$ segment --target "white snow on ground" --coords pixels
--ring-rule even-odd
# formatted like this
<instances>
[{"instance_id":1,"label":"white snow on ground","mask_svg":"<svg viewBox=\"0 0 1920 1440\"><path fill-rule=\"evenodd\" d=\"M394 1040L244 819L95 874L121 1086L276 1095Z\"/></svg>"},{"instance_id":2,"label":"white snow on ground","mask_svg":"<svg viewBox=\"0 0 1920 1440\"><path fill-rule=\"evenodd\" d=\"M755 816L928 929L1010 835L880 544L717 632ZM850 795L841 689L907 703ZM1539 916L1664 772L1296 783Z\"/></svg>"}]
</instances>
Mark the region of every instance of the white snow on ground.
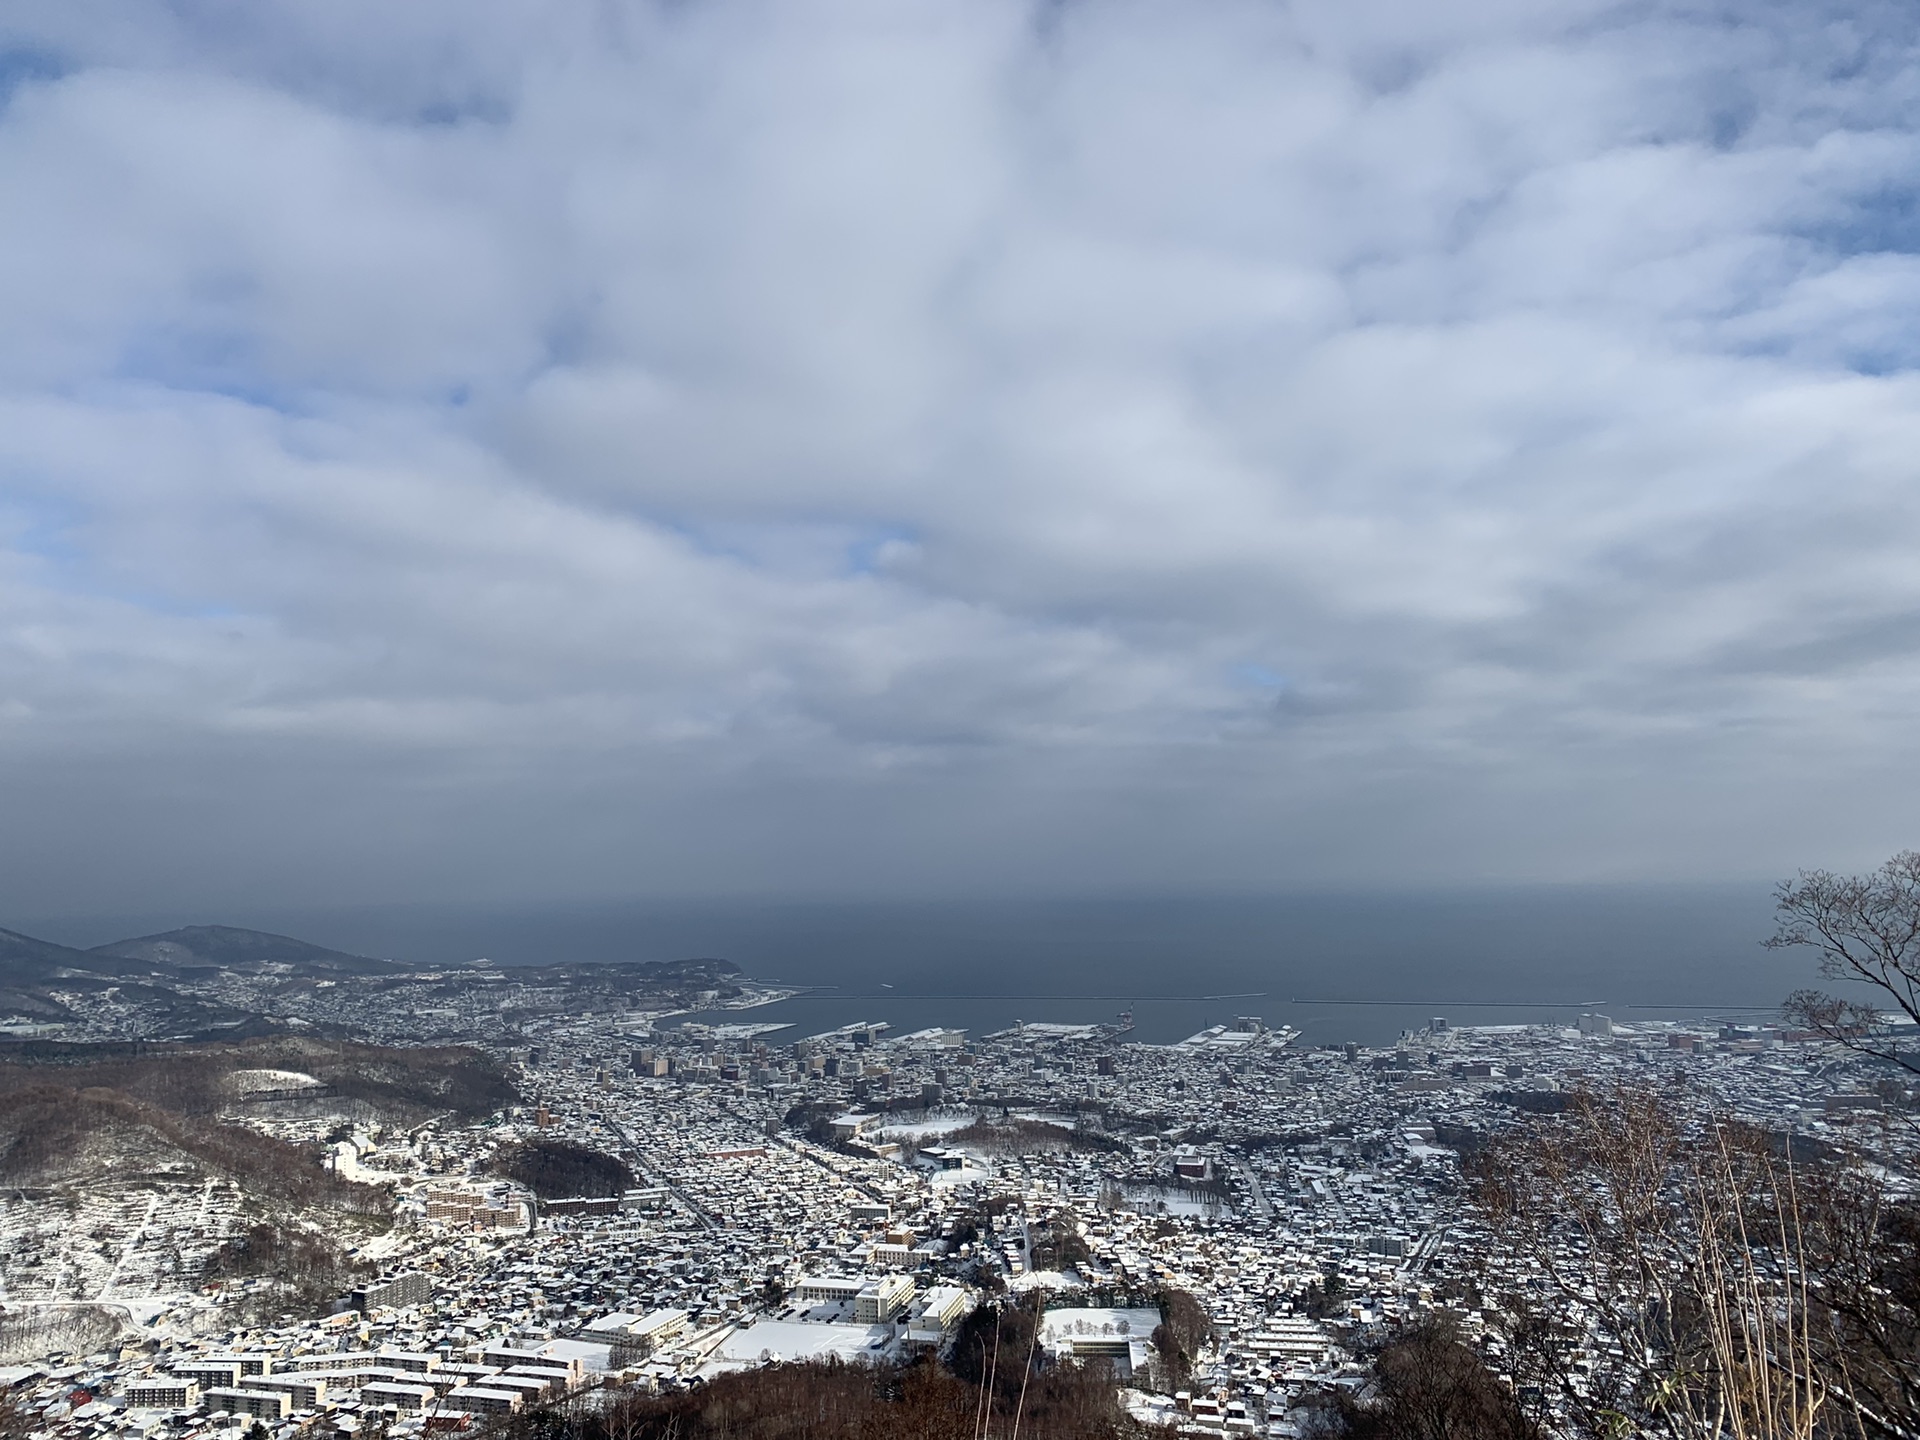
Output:
<instances>
[{"instance_id":1,"label":"white snow on ground","mask_svg":"<svg viewBox=\"0 0 1920 1440\"><path fill-rule=\"evenodd\" d=\"M977 1117L973 1111L939 1113L923 1120L886 1125L877 1132L882 1138L895 1139L913 1138L917 1140L948 1134L972 1124Z\"/></svg>"},{"instance_id":2,"label":"white snow on ground","mask_svg":"<svg viewBox=\"0 0 1920 1440\"><path fill-rule=\"evenodd\" d=\"M415 1243L415 1235L397 1225L387 1231L374 1237L358 1247L356 1252L357 1258L376 1263L392 1255L408 1251Z\"/></svg>"},{"instance_id":3,"label":"white snow on ground","mask_svg":"<svg viewBox=\"0 0 1920 1440\"><path fill-rule=\"evenodd\" d=\"M34 1302L104 1300L127 1307L147 1296L176 1303L194 1294L207 1255L244 1222L245 1203L237 1188L227 1181L102 1187L70 1196L35 1198L17 1192L0 1203L0 1301L10 1306Z\"/></svg>"},{"instance_id":4,"label":"white snow on ground","mask_svg":"<svg viewBox=\"0 0 1920 1440\"><path fill-rule=\"evenodd\" d=\"M1015 1291L1034 1289L1063 1290L1079 1288L1084 1282L1076 1271L1034 1271L1011 1277L1007 1282L1008 1289Z\"/></svg>"},{"instance_id":5,"label":"white snow on ground","mask_svg":"<svg viewBox=\"0 0 1920 1440\"><path fill-rule=\"evenodd\" d=\"M1062 1308L1048 1311L1042 1324L1041 1343L1057 1348L1076 1338L1149 1338L1162 1321L1159 1311L1153 1308Z\"/></svg>"},{"instance_id":6,"label":"white snow on ground","mask_svg":"<svg viewBox=\"0 0 1920 1440\"><path fill-rule=\"evenodd\" d=\"M779 1361L821 1361L833 1356L845 1362L879 1359L893 1338L893 1327L809 1323L764 1319L727 1337L709 1362L714 1370L735 1369L756 1366L768 1359Z\"/></svg>"},{"instance_id":7,"label":"white snow on ground","mask_svg":"<svg viewBox=\"0 0 1920 1440\"><path fill-rule=\"evenodd\" d=\"M226 1077L227 1086L239 1093L320 1087L324 1083L310 1074L280 1069L263 1068L235 1070Z\"/></svg>"}]
</instances>

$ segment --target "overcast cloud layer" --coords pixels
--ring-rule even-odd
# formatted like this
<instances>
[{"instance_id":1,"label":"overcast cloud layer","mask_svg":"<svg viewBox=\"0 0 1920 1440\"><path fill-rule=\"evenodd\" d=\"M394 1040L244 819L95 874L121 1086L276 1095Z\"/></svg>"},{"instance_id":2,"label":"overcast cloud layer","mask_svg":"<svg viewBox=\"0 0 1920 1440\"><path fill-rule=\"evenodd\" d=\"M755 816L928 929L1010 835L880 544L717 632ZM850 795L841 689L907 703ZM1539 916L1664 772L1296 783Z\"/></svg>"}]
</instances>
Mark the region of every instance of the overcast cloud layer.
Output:
<instances>
[{"instance_id":1,"label":"overcast cloud layer","mask_svg":"<svg viewBox=\"0 0 1920 1440\"><path fill-rule=\"evenodd\" d=\"M1920 58L1909 4L1792 4L889 0L156 2L13 0L0 23L0 904L28 908L734 891L943 892L1742 876L1873 860L1912 841L1920 767Z\"/></svg>"}]
</instances>

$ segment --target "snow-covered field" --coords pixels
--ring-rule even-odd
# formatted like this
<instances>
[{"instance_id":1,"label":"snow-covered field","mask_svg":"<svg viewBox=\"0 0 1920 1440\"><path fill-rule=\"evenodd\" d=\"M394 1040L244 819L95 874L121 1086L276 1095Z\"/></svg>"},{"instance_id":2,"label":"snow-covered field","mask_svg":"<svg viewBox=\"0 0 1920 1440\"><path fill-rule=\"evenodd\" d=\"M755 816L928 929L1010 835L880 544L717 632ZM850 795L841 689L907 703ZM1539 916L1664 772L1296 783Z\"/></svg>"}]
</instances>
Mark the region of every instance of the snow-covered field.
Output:
<instances>
[{"instance_id":1,"label":"snow-covered field","mask_svg":"<svg viewBox=\"0 0 1920 1440\"><path fill-rule=\"evenodd\" d=\"M880 1138L892 1140L912 1139L922 1141L946 1135L970 1125L978 1118L975 1111L969 1109L936 1112L921 1120L887 1125L875 1132Z\"/></svg>"},{"instance_id":2,"label":"snow-covered field","mask_svg":"<svg viewBox=\"0 0 1920 1440\"><path fill-rule=\"evenodd\" d=\"M263 1092L319 1088L324 1083L311 1074L283 1069L258 1068L234 1070L226 1078L226 1085L236 1094L253 1094Z\"/></svg>"},{"instance_id":3,"label":"snow-covered field","mask_svg":"<svg viewBox=\"0 0 1920 1440\"><path fill-rule=\"evenodd\" d=\"M0 1303L33 1300L106 1300L188 1294L197 1289L203 1264L214 1249L244 1223L241 1192L229 1182L116 1187L31 1199L16 1192L0 1201Z\"/></svg>"}]
</instances>

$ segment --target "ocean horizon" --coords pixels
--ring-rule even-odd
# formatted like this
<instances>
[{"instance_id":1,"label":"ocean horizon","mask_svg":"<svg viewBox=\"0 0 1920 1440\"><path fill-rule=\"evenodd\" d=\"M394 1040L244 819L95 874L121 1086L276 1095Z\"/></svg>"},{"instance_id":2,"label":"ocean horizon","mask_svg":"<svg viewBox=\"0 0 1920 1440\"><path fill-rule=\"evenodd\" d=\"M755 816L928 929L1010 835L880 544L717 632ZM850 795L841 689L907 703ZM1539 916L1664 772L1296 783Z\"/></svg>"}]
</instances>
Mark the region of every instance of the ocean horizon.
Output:
<instances>
[{"instance_id":1,"label":"ocean horizon","mask_svg":"<svg viewBox=\"0 0 1920 1440\"><path fill-rule=\"evenodd\" d=\"M897 1030L942 1025L983 1033L1022 1021L1094 1024L1131 1010L1136 1040L1164 1043L1247 1014L1300 1029L1305 1042L1382 1044L1441 1015L1454 1025L1572 1022L1584 1010L1604 1011L1618 1021L1770 1018L1790 991L1818 981L1810 956L1762 948L1772 928L1769 885L1592 886L1452 892L919 901L914 902L695 900L503 907L401 906L190 917L154 915L45 921L36 933L71 944L94 944L187 923L242 923L347 950L428 964L640 961L714 957L732 961L750 978L803 989L808 993L729 1018L790 1026L781 1037L797 1038L858 1021L884 1022Z\"/></svg>"}]
</instances>

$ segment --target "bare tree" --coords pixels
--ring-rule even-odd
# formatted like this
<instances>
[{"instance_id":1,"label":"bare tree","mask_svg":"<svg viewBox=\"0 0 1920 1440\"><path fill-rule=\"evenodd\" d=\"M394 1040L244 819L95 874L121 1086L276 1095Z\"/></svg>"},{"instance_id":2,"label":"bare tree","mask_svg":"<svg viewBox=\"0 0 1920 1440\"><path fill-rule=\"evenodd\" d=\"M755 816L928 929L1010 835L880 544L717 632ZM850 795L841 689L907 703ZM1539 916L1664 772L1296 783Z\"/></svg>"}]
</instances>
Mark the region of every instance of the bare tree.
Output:
<instances>
[{"instance_id":1,"label":"bare tree","mask_svg":"<svg viewBox=\"0 0 1920 1440\"><path fill-rule=\"evenodd\" d=\"M626 1337L613 1344L609 1350L609 1367L616 1373L624 1372L643 1364L652 1357L654 1347L650 1337Z\"/></svg>"},{"instance_id":2,"label":"bare tree","mask_svg":"<svg viewBox=\"0 0 1920 1440\"><path fill-rule=\"evenodd\" d=\"M1843 1153L1799 1169L1798 1199L1811 1320L1810 1334L1829 1371L1839 1375L1860 1433L1878 1438L1920 1436L1920 1207L1888 1184L1886 1170L1856 1153Z\"/></svg>"},{"instance_id":3,"label":"bare tree","mask_svg":"<svg viewBox=\"0 0 1920 1440\"><path fill-rule=\"evenodd\" d=\"M1824 870L1805 871L1776 889L1777 931L1765 943L1768 948L1812 948L1826 977L1870 986L1915 1024L1920 1024L1920 851L1907 850L1894 855L1877 870L1863 876L1840 876ZM1876 1004L1805 989L1790 996L1784 1009L1789 1017L1856 1052L1884 1059L1920 1075L1920 1057L1902 1051L1886 1034Z\"/></svg>"},{"instance_id":4,"label":"bare tree","mask_svg":"<svg viewBox=\"0 0 1920 1440\"><path fill-rule=\"evenodd\" d=\"M1355 1440L1539 1440L1544 1431L1522 1412L1512 1393L1487 1369L1480 1356L1462 1340L1455 1320L1445 1314L1430 1316L1396 1335L1371 1355L1375 1381L1370 1398L1358 1400L1348 1391L1336 1388L1329 1396L1332 1412L1319 1427L1320 1433Z\"/></svg>"},{"instance_id":5,"label":"bare tree","mask_svg":"<svg viewBox=\"0 0 1920 1440\"><path fill-rule=\"evenodd\" d=\"M1544 1307L1517 1298L1508 1305L1509 1362L1518 1391L1544 1390L1558 1427L1587 1435L1665 1434L1679 1440L1803 1440L1859 1432L1844 1350L1832 1343L1831 1309L1818 1292L1804 1213L1807 1187L1792 1157L1760 1132L1709 1113L1674 1092L1625 1088L1604 1095L1580 1094L1563 1117L1539 1120L1483 1151L1473 1163L1476 1196L1510 1253L1526 1257L1550 1290Z\"/></svg>"}]
</instances>

